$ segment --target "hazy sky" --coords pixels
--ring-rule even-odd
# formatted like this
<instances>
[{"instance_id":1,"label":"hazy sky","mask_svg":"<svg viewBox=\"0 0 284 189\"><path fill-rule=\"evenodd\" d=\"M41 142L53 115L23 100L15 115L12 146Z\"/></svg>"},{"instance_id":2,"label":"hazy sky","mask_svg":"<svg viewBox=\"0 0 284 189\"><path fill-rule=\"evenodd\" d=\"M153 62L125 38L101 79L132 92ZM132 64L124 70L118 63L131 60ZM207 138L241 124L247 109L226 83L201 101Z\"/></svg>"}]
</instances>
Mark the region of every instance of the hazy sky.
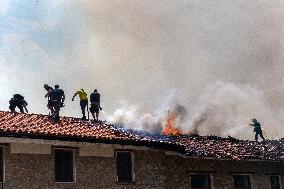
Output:
<instances>
[{"instance_id":1,"label":"hazy sky","mask_svg":"<svg viewBox=\"0 0 284 189\"><path fill-rule=\"evenodd\" d=\"M59 84L66 94L66 104L61 113L63 115L81 117L78 99L74 102L70 100L77 89L83 88L89 93L97 88L102 95L103 119L120 120L131 126L154 125L162 119L169 108L174 110L177 104L185 108L186 112L180 123L180 127L190 130L197 127L201 134L231 135L244 138L253 138L252 128L242 127L253 117L259 119L267 129L283 137L284 132L284 19L284 0L205 0L179 0L175 1L159 0L155 1L119 0L0 0L0 66L1 70L0 81L0 110L8 110L8 101L14 93L22 93L28 101L30 112L48 114L43 83L52 85Z\"/></svg>"}]
</instances>

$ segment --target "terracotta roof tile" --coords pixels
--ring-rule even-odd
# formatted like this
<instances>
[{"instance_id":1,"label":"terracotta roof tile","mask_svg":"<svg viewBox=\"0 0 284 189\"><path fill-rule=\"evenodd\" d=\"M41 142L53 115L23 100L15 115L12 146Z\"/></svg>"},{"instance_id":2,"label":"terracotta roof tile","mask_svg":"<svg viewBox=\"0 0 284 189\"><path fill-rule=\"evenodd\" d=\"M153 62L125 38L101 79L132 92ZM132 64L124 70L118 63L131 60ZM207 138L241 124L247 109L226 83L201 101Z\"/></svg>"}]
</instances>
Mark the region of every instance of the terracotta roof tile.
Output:
<instances>
[{"instance_id":1,"label":"terracotta roof tile","mask_svg":"<svg viewBox=\"0 0 284 189\"><path fill-rule=\"evenodd\" d=\"M284 160L284 139L262 143L257 143L253 141L247 141L235 139L227 139L214 136L201 136L191 135L167 136L159 134L153 134L142 131L120 128L113 125L103 124L94 124L89 121L81 121L80 119L67 117L62 117L59 124L55 123L45 115L31 114L15 113L0 111L0 132L1 136L8 136L37 138L50 139L82 141L129 144L150 146L174 150L190 156L235 159L235 160L246 159Z\"/></svg>"}]
</instances>

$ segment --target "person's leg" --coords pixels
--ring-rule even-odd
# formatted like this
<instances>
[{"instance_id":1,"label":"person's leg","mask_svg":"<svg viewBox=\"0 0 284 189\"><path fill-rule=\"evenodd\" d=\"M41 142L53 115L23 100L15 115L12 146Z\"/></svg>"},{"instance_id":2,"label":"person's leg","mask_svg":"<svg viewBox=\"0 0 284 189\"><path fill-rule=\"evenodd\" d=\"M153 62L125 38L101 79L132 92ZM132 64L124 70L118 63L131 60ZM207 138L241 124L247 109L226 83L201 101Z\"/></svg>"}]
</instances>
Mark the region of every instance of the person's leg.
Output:
<instances>
[{"instance_id":1,"label":"person's leg","mask_svg":"<svg viewBox=\"0 0 284 189\"><path fill-rule=\"evenodd\" d=\"M49 105L47 105L47 106L50 111L51 116L53 113L53 107Z\"/></svg>"},{"instance_id":2,"label":"person's leg","mask_svg":"<svg viewBox=\"0 0 284 189\"><path fill-rule=\"evenodd\" d=\"M54 112L53 108L52 103L49 99L47 106L50 111L50 114L53 115L53 110Z\"/></svg>"},{"instance_id":3,"label":"person's leg","mask_svg":"<svg viewBox=\"0 0 284 189\"><path fill-rule=\"evenodd\" d=\"M53 103L54 112L53 115L54 120L57 122L60 120L59 113L61 105L59 102L57 102Z\"/></svg>"},{"instance_id":4,"label":"person's leg","mask_svg":"<svg viewBox=\"0 0 284 189\"><path fill-rule=\"evenodd\" d=\"M91 105L89 109L91 113L94 120L95 120L95 116L94 105Z\"/></svg>"},{"instance_id":5,"label":"person's leg","mask_svg":"<svg viewBox=\"0 0 284 189\"><path fill-rule=\"evenodd\" d=\"M98 123L99 119L99 112L96 112L96 120Z\"/></svg>"},{"instance_id":6,"label":"person's leg","mask_svg":"<svg viewBox=\"0 0 284 189\"><path fill-rule=\"evenodd\" d=\"M50 118L53 118L54 120L55 114L55 106L56 104L52 101L51 100L48 104L48 105L50 109L50 114L51 112Z\"/></svg>"},{"instance_id":7,"label":"person's leg","mask_svg":"<svg viewBox=\"0 0 284 189\"><path fill-rule=\"evenodd\" d=\"M95 106L95 110L96 116L95 114L96 118L97 123L99 120L99 105L97 105Z\"/></svg>"},{"instance_id":8,"label":"person's leg","mask_svg":"<svg viewBox=\"0 0 284 189\"><path fill-rule=\"evenodd\" d=\"M265 141L265 139L263 135L263 133L261 133L259 134L263 141Z\"/></svg>"},{"instance_id":9,"label":"person's leg","mask_svg":"<svg viewBox=\"0 0 284 189\"><path fill-rule=\"evenodd\" d=\"M55 121L59 121L60 119L60 115L59 114L60 110L60 106L58 104L56 107L55 105L55 110L54 117Z\"/></svg>"},{"instance_id":10,"label":"person's leg","mask_svg":"<svg viewBox=\"0 0 284 189\"><path fill-rule=\"evenodd\" d=\"M258 133L256 131L255 136L255 141L258 141Z\"/></svg>"},{"instance_id":11,"label":"person's leg","mask_svg":"<svg viewBox=\"0 0 284 189\"><path fill-rule=\"evenodd\" d=\"M87 103L84 99L83 101L80 101L80 105L83 117L82 118L82 119L86 119L85 112L86 107L88 102Z\"/></svg>"},{"instance_id":12,"label":"person's leg","mask_svg":"<svg viewBox=\"0 0 284 189\"><path fill-rule=\"evenodd\" d=\"M11 111L11 112L15 112L15 108L17 108L13 105L10 105L9 108Z\"/></svg>"},{"instance_id":13,"label":"person's leg","mask_svg":"<svg viewBox=\"0 0 284 189\"><path fill-rule=\"evenodd\" d=\"M17 104L17 106L22 114L23 112L24 114L24 110L22 105L21 104Z\"/></svg>"}]
</instances>

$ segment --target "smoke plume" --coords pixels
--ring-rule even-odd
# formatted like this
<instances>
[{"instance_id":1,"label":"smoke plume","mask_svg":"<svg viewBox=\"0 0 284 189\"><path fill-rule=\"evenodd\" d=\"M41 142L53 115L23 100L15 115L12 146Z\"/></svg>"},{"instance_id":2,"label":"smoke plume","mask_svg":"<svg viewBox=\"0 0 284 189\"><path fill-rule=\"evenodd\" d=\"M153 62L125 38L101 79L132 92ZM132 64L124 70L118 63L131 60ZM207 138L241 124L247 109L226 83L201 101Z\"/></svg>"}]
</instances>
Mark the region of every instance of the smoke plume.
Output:
<instances>
[{"instance_id":1,"label":"smoke plume","mask_svg":"<svg viewBox=\"0 0 284 189\"><path fill-rule=\"evenodd\" d=\"M36 91L42 90L41 83L60 84L66 92L66 96L70 98L77 89L84 88L89 94L95 87L101 92L103 112L102 117L110 121L122 123L128 127L144 129L154 132L160 132L169 110L177 112L177 127L187 131L194 130L203 135L212 134L223 136L229 135L234 137L246 139L253 139L253 128L246 126L250 121L254 117L260 121L270 138L276 138L283 137L284 101L284 2L279 0L263 1L242 0L172 1L150 1L119 0L109 1L101 0L67 1L55 4L58 11L57 19L58 27L62 24L64 28L57 32L55 40L62 42L63 48L54 56L49 56L44 59L46 63L39 66L42 71L35 85L24 83L23 88L31 90L26 92L27 98L34 99L37 104L43 104L43 96ZM77 103L67 102L62 114L74 116L80 116L80 110ZM46 109L44 105L35 106L29 105L36 113ZM19 76L18 81L23 77Z\"/></svg>"}]
</instances>

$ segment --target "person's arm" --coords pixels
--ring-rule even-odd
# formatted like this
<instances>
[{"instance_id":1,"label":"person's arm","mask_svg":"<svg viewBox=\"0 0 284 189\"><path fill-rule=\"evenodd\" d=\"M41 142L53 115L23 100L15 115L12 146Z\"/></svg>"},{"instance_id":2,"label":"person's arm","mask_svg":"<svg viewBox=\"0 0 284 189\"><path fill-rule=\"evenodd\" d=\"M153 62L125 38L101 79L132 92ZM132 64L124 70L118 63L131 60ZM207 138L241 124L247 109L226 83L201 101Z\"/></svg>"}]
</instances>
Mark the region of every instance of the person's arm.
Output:
<instances>
[{"instance_id":1,"label":"person's arm","mask_svg":"<svg viewBox=\"0 0 284 189\"><path fill-rule=\"evenodd\" d=\"M50 96L52 90L48 90L47 95L46 93L45 98Z\"/></svg>"},{"instance_id":2,"label":"person's arm","mask_svg":"<svg viewBox=\"0 0 284 189\"><path fill-rule=\"evenodd\" d=\"M27 114L28 112L28 110L26 106L24 106L24 108L26 112Z\"/></svg>"},{"instance_id":3,"label":"person's arm","mask_svg":"<svg viewBox=\"0 0 284 189\"><path fill-rule=\"evenodd\" d=\"M24 100L23 101L23 106L26 112L27 114L28 112L27 106L29 104Z\"/></svg>"},{"instance_id":4,"label":"person's arm","mask_svg":"<svg viewBox=\"0 0 284 189\"><path fill-rule=\"evenodd\" d=\"M90 103L91 105L92 103L92 94L91 94L89 99Z\"/></svg>"},{"instance_id":5,"label":"person's arm","mask_svg":"<svg viewBox=\"0 0 284 189\"><path fill-rule=\"evenodd\" d=\"M62 103L64 103L65 99L65 95L63 91L62 99Z\"/></svg>"},{"instance_id":6,"label":"person's arm","mask_svg":"<svg viewBox=\"0 0 284 189\"><path fill-rule=\"evenodd\" d=\"M79 94L78 91L73 95L72 100L73 102L74 100L75 96Z\"/></svg>"},{"instance_id":7,"label":"person's arm","mask_svg":"<svg viewBox=\"0 0 284 189\"><path fill-rule=\"evenodd\" d=\"M100 105L100 93L99 95L98 102L99 105L99 109L102 110L102 107Z\"/></svg>"}]
</instances>

